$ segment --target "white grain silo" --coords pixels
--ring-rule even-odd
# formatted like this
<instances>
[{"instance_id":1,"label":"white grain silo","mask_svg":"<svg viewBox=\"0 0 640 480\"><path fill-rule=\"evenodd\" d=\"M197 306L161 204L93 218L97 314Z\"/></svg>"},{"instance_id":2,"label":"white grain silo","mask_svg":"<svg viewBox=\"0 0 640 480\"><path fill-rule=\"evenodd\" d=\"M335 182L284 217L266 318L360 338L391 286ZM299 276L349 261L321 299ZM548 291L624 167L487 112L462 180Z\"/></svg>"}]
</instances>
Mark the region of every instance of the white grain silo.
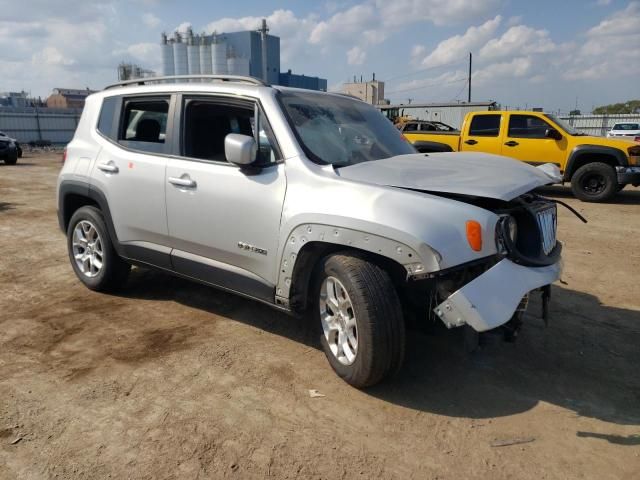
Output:
<instances>
[{"instance_id":1,"label":"white grain silo","mask_svg":"<svg viewBox=\"0 0 640 480\"><path fill-rule=\"evenodd\" d=\"M175 71L174 67L173 45L169 42L165 33L161 33L161 50L163 71L163 75L168 76L173 76Z\"/></svg>"},{"instance_id":2,"label":"white grain silo","mask_svg":"<svg viewBox=\"0 0 640 480\"><path fill-rule=\"evenodd\" d=\"M212 63L211 46L208 39L203 32L200 36L200 74L212 74Z\"/></svg>"},{"instance_id":3,"label":"white grain silo","mask_svg":"<svg viewBox=\"0 0 640 480\"><path fill-rule=\"evenodd\" d=\"M212 73L215 74L223 75L228 73L227 60L227 46L223 39L219 38L214 31L214 33L212 36L211 51L212 65Z\"/></svg>"},{"instance_id":4,"label":"white grain silo","mask_svg":"<svg viewBox=\"0 0 640 480\"><path fill-rule=\"evenodd\" d=\"M187 43L188 65L188 71L189 75L196 75L200 74L200 58L199 56L200 52L199 47L198 36L194 37L193 32L190 27L187 32Z\"/></svg>"},{"instance_id":5,"label":"white grain silo","mask_svg":"<svg viewBox=\"0 0 640 480\"><path fill-rule=\"evenodd\" d=\"M175 71L175 75L184 75L188 74L188 67L187 46L182 40L182 38L179 32L175 32L175 42L173 45L174 65Z\"/></svg>"}]
</instances>

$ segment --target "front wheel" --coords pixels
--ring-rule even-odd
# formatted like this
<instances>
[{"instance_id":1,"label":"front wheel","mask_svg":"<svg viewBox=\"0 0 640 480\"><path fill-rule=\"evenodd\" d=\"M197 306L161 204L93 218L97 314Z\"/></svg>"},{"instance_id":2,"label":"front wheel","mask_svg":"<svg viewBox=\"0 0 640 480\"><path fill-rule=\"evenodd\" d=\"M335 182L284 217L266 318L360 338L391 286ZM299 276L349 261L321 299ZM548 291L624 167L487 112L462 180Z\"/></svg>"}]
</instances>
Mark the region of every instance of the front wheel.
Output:
<instances>
[{"instance_id":1,"label":"front wheel","mask_svg":"<svg viewBox=\"0 0 640 480\"><path fill-rule=\"evenodd\" d=\"M400 302L394 285L387 272L376 265L359 257L346 254L333 254L324 259L317 272L314 292L316 317L322 328L321 343L328 361L337 374L351 385L360 388L374 385L398 370L403 361L405 346L405 327Z\"/></svg>"},{"instance_id":2,"label":"front wheel","mask_svg":"<svg viewBox=\"0 0 640 480\"><path fill-rule=\"evenodd\" d=\"M571 179L571 188L576 198L586 202L603 202L612 198L617 192L618 183L615 169L610 165L600 162L593 162L582 166L575 172Z\"/></svg>"}]
</instances>

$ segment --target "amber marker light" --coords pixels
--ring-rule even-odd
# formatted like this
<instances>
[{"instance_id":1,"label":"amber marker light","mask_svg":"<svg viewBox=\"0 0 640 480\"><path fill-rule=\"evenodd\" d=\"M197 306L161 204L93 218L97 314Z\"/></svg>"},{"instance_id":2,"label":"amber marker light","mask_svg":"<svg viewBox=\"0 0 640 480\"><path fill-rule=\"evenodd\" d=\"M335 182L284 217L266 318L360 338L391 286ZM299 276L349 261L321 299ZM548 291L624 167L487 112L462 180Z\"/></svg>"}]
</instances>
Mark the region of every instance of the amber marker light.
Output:
<instances>
[{"instance_id":1,"label":"amber marker light","mask_svg":"<svg viewBox=\"0 0 640 480\"><path fill-rule=\"evenodd\" d=\"M466 234L468 242L472 250L476 251L480 251L482 248L482 231L479 222L474 220L470 220L466 222Z\"/></svg>"}]
</instances>

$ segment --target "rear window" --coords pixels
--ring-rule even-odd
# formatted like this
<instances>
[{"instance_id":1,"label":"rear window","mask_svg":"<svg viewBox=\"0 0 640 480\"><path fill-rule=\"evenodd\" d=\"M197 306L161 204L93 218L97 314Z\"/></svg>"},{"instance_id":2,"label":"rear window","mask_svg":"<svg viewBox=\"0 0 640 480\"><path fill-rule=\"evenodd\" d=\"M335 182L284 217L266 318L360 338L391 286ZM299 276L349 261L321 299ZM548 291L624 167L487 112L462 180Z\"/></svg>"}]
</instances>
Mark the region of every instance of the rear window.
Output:
<instances>
[{"instance_id":1,"label":"rear window","mask_svg":"<svg viewBox=\"0 0 640 480\"><path fill-rule=\"evenodd\" d=\"M640 124L634 123L622 123L620 124L615 124L613 128L613 130L640 130Z\"/></svg>"},{"instance_id":2,"label":"rear window","mask_svg":"<svg viewBox=\"0 0 640 480\"><path fill-rule=\"evenodd\" d=\"M475 115L472 119L469 131L469 136L498 136L500 127L501 115L497 114L491 115Z\"/></svg>"}]
</instances>

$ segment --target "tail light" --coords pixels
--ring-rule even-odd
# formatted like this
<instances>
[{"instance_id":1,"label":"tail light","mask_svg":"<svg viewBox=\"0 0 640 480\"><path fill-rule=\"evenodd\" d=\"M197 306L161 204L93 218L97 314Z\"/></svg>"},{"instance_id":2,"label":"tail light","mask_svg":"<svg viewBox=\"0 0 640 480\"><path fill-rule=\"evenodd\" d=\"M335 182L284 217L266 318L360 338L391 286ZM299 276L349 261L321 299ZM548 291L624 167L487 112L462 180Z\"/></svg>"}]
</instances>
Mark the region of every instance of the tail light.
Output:
<instances>
[{"instance_id":1,"label":"tail light","mask_svg":"<svg viewBox=\"0 0 640 480\"><path fill-rule=\"evenodd\" d=\"M62 163L65 163L67 156L67 150L66 147L63 151L62 156Z\"/></svg>"},{"instance_id":2,"label":"tail light","mask_svg":"<svg viewBox=\"0 0 640 480\"><path fill-rule=\"evenodd\" d=\"M640 136L637 136L633 139L637 142L640 142Z\"/></svg>"}]
</instances>

